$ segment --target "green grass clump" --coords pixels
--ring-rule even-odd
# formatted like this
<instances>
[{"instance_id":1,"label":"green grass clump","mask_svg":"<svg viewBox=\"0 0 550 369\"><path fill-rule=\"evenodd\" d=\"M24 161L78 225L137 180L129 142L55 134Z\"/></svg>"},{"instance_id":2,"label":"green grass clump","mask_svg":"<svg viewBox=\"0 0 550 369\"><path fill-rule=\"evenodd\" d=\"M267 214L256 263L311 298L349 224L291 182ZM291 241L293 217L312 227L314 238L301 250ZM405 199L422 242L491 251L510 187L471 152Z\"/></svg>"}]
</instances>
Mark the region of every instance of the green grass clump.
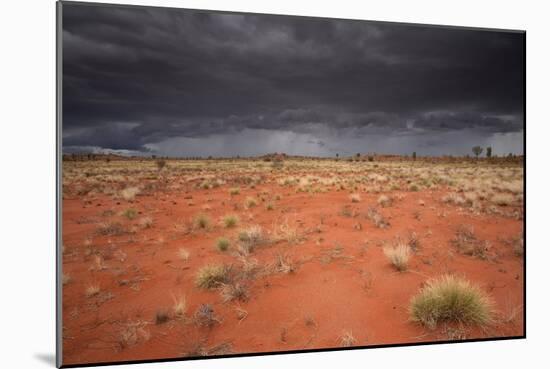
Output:
<instances>
[{"instance_id":1,"label":"green grass clump","mask_svg":"<svg viewBox=\"0 0 550 369\"><path fill-rule=\"evenodd\" d=\"M472 284L468 281L451 275L446 275L427 282L427 283L416 296L413 297L410 303L410 312L412 320L419 322L428 327L433 329L441 322L454 322L466 324L486 325L491 322L492 311L490 298L478 287Z\"/></svg>"},{"instance_id":2,"label":"green grass clump","mask_svg":"<svg viewBox=\"0 0 550 369\"><path fill-rule=\"evenodd\" d=\"M223 218L223 223L225 228L231 228L235 227L238 223L239 222L239 218L237 216L233 215L228 215Z\"/></svg>"},{"instance_id":3,"label":"green grass clump","mask_svg":"<svg viewBox=\"0 0 550 369\"><path fill-rule=\"evenodd\" d=\"M248 209L256 206L257 205L257 201L252 197L247 197L245 201L245 207Z\"/></svg>"},{"instance_id":4,"label":"green grass clump","mask_svg":"<svg viewBox=\"0 0 550 369\"><path fill-rule=\"evenodd\" d=\"M229 278L229 268L224 265L206 265L199 270L196 276L195 282L197 287L205 289L211 289L216 288L221 285L228 282Z\"/></svg>"},{"instance_id":5,"label":"green grass clump","mask_svg":"<svg viewBox=\"0 0 550 369\"><path fill-rule=\"evenodd\" d=\"M231 188L229 191L230 195L232 195L232 196L240 194L240 188L238 187L234 187L236 188Z\"/></svg>"},{"instance_id":6,"label":"green grass clump","mask_svg":"<svg viewBox=\"0 0 550 369\"><path fill-rule=\"evenodd\" d=\"M123 214L127 219L132 220L136 218L138 214L136 210L132 208L131 208L124 210Z\"/></svg>"},{"instance_id":7,"label":"green grass clump","mask_svg":"<svg viewBox=\"0 0 550 369\"><path fill-rule=\"evenodd\" d=\"M207 215L203 214L198 214L194 219L194 224L196 228L203 229L208 229L211 223L210 219Z\"/></svg>"},{"instance_id":8,"label":"green grass clump","mask_svg":"<svg viewBox=\"0 0 550 369\"><path fill-rule=\"evenodd\" d=\"M223 238L219 238L216 242L216 248L220 251L227 251L230 245L230 241L226 238L222 237Z\"/></svg>"}]
</instances>

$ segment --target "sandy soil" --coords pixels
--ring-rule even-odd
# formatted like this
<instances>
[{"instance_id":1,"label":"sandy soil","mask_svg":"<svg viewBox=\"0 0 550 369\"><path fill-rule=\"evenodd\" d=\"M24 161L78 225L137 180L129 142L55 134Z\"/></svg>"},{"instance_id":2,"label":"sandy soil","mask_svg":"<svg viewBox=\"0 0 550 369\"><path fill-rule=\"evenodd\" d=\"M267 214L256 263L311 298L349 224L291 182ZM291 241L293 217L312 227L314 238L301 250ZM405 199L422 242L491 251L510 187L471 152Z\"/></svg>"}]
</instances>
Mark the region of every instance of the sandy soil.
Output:
<instances>
[{"instance_id":1,"label":"sandy soil","mask_svg":"<svg viewBox=\"0 0 550 369\"><path fill-rule=\"evenodd\" d=\"M241 187L240 194L232 196L227 185L212 189L189 188L177 191L140 194L131 202L105 195L65 198L63 202L63 233L64 253L63 272L67 279L63 289L63 363L67 364L306 349L340 347L349 333L354 337L353 344L359 346L523 335L523 258L515 255L508 241L521 234L523 221L509 217L477 213L440 201L446 190L394 191L392 206L377 208L390 224L388 228L377 228L367 217L368 208L377 205L378 194L362 193L360 202L351 203L348 190L309 194L270 183L252 188ZM494 300L497 321L490 326L482 328L445 324L431 330L409 319L409 302L427 280L446 273L458 274L480 285ZM247 282L249 298L245 301L223 301L218 290L204 290L195 286L196 273L203 265L221 263L238 267L241 263L234 250L239 229L255 223L274 236L282 223L299 235L295 243L280 240L257 248L248 258L260 271ZM396 271L384 255L383 246L399 237L405 239L415 232L420 244L405 273ZM485 259L459 254L451 242L459 225L472 226L477 237L490 245ZM173 296L186 296L187 308L183 318L170 317L166 323L155 322L155 315L162 309L172 312ZM210 327L200 326L192 319L200 304L211 304L217 322ZM242 205L247 197L256 197L265 190L269 193L274 208L268 212L260 199L256 207L247 209ZM199 213L206 214L213 221L209 229L194 229L188 223ZM123 230L113 235L99 235L98 225L106 222L119 222ZM228 214L237 214L241 223L233 229L225 229L219 219ZM278 272L274 266L280 255L295 268L291 273ZM233 243L227 252L220 252L215 247L216 238L228 237ZM120 214L129 208L135 209L138 215L132 220ZM85 295L90 285L99 285L100 291L92 296ZM182 260L177 253L182 247L189 251L189 260ZM149 228L143 225L145 216L154 220ZM349 210L347 216L342 214L344 207Z\"/></svg>"}]
</instances>

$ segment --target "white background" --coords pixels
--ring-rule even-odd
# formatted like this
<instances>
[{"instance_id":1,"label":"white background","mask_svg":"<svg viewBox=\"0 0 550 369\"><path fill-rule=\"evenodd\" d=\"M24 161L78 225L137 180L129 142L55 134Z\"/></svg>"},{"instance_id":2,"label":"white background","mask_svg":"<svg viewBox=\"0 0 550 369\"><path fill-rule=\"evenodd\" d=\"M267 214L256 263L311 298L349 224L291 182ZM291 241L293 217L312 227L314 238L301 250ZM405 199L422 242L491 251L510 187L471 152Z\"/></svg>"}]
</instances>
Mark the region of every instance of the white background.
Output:
<instances>
[{"instance_id":1,"label":"white background","mask_svg":"<svg viewBox=\"0 0 550 369\"><path fill-rule=\"evenodd\" d=\"M278 368L282 367L351 368L361 367L454 368L483 367L518 368L531 362L546 362L549 337L548 266L550 242L546 231L548 218L548 182L545 177L549 164L548 93L550 60L549 13L542 1L422 1L355 1L341 0L324 3L318 0L259 0L129 1L118 0L119 3L317 16L500 28L527 29L527 154L528 160L527 197L527 251L528 279L527 340L348 351L293 355L284 355L139 365L140 368ZM53 367L55 347L55 302L54 298L55 226L55 2L51 0L3 1L0 15L1 84L0 115L1 128L0 225L0 297L0 366L7 368L28 368Z\"/></svg>"}]
</instances>

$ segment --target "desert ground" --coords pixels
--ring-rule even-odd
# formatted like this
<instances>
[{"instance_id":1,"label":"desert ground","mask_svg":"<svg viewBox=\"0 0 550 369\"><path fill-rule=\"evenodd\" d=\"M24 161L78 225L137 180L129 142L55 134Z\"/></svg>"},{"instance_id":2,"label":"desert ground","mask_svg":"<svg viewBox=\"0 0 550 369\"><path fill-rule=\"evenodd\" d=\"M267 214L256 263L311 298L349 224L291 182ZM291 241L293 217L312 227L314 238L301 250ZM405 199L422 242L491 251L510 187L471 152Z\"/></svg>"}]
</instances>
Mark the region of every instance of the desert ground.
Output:
<instances>
[{"instance_id":1,"label":"desert ground","mask_svg":"<svg viewBox=\"0 0 550 369\"><path fill-rule=\"evenodd\" d=\"M452 162L419 160L385 161L320 159L253 160L249 159L175 160L119 160L115 158L77 161L63 160L62 228L63 364L69 364L328 348L518 336L523 335L524 257L523 232L524 204L524 169L521 162L470 160ZM439 282L452 282L469 293L470 315L434 314L432 300L420 298ZM457 298L454 307L463 303Z\"/></svg>"}]
</instances>

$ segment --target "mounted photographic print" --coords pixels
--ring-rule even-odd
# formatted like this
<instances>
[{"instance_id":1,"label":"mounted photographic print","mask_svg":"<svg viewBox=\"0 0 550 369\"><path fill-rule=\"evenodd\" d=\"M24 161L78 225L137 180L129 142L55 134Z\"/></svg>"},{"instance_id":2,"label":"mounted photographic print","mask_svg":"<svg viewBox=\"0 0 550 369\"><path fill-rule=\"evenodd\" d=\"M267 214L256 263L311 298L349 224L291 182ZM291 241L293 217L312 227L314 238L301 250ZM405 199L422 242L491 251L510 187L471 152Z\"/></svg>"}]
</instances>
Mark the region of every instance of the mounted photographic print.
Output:
<instances>
[{"instance_id":1,"label":"mounted photographic print","mask_svg":"<svg viewBox=\"0 0 550 369\"><path fill-rule=\"evenodd\" d=\"M301 352L518 338L525 338L525 32L384 22L58 1L58 365L73 366Z\"/></svg>"}]
</instances>

